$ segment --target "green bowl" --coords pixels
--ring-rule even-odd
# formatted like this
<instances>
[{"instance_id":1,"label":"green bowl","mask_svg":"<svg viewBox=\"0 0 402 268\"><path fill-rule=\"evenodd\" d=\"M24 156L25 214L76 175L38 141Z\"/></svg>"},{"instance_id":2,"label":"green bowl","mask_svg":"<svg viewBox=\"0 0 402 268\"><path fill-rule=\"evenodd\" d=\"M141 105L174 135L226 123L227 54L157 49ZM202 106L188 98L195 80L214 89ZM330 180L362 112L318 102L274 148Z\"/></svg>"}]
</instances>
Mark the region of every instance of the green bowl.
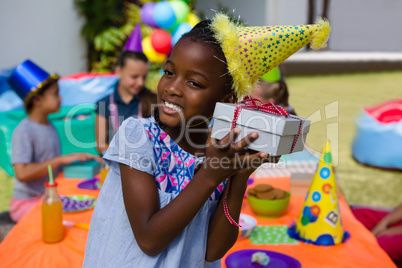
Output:
<instances>
[{"instance_id":1,"label":"green bowl","mask_svg":"<svg viewBox=\"0 0 402 268\"><path fill-rule=\"evenodd\" d=\"M289 205L290 198L290 194L287 190L286 192L285 190L286 198L273 200L268 200L260 199L250 195L247 195L247 200L250 207L253 212L257 215L262 217L275 218L279 217L285 213Z\"/></svg>"}]
</instances>

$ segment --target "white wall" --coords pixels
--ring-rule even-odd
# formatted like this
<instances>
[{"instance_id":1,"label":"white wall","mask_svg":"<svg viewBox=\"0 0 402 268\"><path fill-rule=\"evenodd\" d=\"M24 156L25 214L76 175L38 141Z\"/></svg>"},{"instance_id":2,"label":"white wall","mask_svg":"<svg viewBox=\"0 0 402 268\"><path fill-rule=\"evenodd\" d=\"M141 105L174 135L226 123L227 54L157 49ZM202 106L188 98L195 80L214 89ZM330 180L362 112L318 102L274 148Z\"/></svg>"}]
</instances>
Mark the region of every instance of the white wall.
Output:
<instances>
[{"instance_id":1,"label":"white wall","mask_svg":"<svg viewBox=\"0 0 402 268\"><path fill-rule=\"evenodd\" d=\"M49 72L56 72L63 76L87 70L86 69L86 47L84 39L79 35L84 19L78 15L78 11L74 7L73 0L0 0L0 69L4 69L13 67L28 58Z\"/></svg>"},{"instance_id":2,"label":"white wall","mask_svg":"<svg viewBox=\"0 0 402 268\"><path fill-rule=\"evenodd\" d=\"M235 16L240 16L246 26L282 25L306 24L307 20L307 0L231 0L198 0L196 3L196 10L204 12L208 18L212 18L216 14L214 10L218 10L218 3L220 3L231 11L234 9Z\"/></svg>"},{"instance_id":3,"label":"white wall","mask_svg":"<svg viewBox=\"0 0 402 268\"><path fill-rule=\"evenodd\" d=\"M329 50L334 51L398 52L402 52L402 33L401 29L402 21L402 0L329 0L330 4L328 10L328 18L332 26L332 32L329 41ZM308 16L308 0L197 0L196 5L196 10L203 11L210 19L216 13L209 9L217 9L217 3L222 3L224 7L228 7L230 10L236 9L235 15L240 15L247 26L307 24ZM316 0L315 17L321 16L323 0Z\"/></svg>"},{"instance_id":4,"label":"white wall","mask_svg":"<svg viewBox=\"0 0 402 268\"><path fill-rule=\"evenodd\" d=\"M331 0L329 10L329 19L333 25L333 29L329 45L331 50L340 51L370 51L393 52L402 52L402 32L401 28L402 22L402 1L398 0Z\"/></svg>"},{"instance_id":5,"label":"white wall","mask_svg":"<svg viewBox=\"0 0 402 268\"><path fill-rule=\"evenodd\" d=\"M212 18L218 9L218 3L222 4L224 8L228 8L229 11L235 10L234 14L238 17L239 15L245 26L283 25L292 25L307 24L308 8L308 0L231 0L197 0L195 9L204 13L208 18Z\"/></svg>"}]
</instances>

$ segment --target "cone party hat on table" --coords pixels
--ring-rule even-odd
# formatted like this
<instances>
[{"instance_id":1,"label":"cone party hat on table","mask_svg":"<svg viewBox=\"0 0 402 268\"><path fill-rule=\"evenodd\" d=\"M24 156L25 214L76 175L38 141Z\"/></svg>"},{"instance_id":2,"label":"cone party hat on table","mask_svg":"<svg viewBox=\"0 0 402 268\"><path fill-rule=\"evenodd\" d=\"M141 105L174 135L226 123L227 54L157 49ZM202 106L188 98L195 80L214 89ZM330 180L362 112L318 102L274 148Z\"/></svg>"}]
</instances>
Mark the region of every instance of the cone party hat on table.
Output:
<instances>
[{"instance_id":1,"label":"cone party hat on table","mask_svg":"<svg viewBox=\"0 0 402 268\"><path fill-rule=\"evenodd\" d=\"M341 220L336 182L332 162L330 143L328 139L323 148L321 157L317 169L310 186L301 211L297 220L296 224L289 228L289 235L300 240L318 245L334 245L342 242L350 235L346 232L344 232Z\"/></svg>"},{"instance_id":2,"label":"cone party hat on table","mask_svg":"<svg viewBox=\"0 0 402 268\"><path fill-rule=\"evenodd\" d=\"M24 105L26 105L44 88L51 83L59 79L58 75L54 73L50 74L46 71L33 62L31 60L27 59L16 67L10 76L7 81L11 87L21 98L24 102Z\"/></svg>"},{"instance_id":3,"label":"cone party hat on table","mask_svg":"<svg viewBox=\"0 0 402 268\"><path fill-rule=\"evenodd\" d=\"M309 43L311 43L311 48L317 49L326 47L330 32L330 26L328 20L319 19L315 25L269 26L239 27L224 14L218 13L212 20L211 26L217 39L221 46L227 61L229 71L233 79L233 88L239 98L243 97L251 92L256 81L265 74L285 60L290 56Z\"/></svg>"},{"instance_id":4,"label":"cone party hat on table","mask_svg":"<svg viewBox=\"0 0 402 268\"><path fill-rule=\"evenodd\" d=\"M142 43L142 38L140 26L140 23L137 23L129 38L126 43L124 47L124 50L129 51L139 52L143 52Z\"/></svg>"}]
</instances>

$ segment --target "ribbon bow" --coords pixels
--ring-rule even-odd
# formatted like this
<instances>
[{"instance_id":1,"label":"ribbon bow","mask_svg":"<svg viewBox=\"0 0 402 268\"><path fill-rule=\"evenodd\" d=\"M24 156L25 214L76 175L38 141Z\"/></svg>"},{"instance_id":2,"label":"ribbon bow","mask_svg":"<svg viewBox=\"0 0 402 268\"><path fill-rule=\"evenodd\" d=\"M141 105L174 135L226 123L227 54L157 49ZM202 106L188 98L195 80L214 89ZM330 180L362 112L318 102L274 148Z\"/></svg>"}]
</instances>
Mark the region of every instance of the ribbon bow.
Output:
<instances>
[{"instance_id":1,"label":"ribbon bow","mask_svg":"<svg viewBox=\"0 0 402 268\"><path fill-rule=\"evenodd\" d=\"M232 122L231 129L235 128L237 120L240 115L240 113L243 108L257 110L277 115L286 117L287 119L290 115L285 111L283 107L275 105L276 104L270 103L264 103L258 99L250 97L251 96L245 96L242 101L237 103L239 105L235 109L234 117Z\"/></svg>"},{"instance_id":2,"label":"ribbon bow","mask_svg":"<svg viewBox=\"0 0 402 268\"><path fill-rule=\"evenodd\" d=\"M292 153L301 132L302 124L303 123L301 119L297 117L292 116L287 113L283 107L276 105L272 103L264 103L258 99L250 97L251 96L245 96L242 101L237 103L238 105L235 109L234 113L233 122L232 120L231 130L235 128L236 124L237 121L240 115L240 113L243 108L257 110L285 117L286 118L290 117L296 119L300 121L299 129L297 134L292 145L292 147L290 153Z\"/></svg>"}]
</instances>

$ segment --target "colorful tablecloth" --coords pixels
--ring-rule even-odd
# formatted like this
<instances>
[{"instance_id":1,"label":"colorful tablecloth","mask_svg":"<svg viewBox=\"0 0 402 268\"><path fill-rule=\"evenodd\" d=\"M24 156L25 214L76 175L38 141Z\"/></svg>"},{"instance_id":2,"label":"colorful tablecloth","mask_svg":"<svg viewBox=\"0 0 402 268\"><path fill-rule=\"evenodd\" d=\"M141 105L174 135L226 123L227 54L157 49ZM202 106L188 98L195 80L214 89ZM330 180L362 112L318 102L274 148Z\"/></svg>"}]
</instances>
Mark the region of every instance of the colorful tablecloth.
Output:
<instances>
[{"instance_id":1,"label":"colorful tablecloth","mask_svg":"<svg viewBox=\"0 0 402 268\"><path fill-rule=\"evenodd\" d=\"M351 238L344 244L328 247L306 244L302 242L294 243L284 238L283 228L296 220L305 196L291 196L290 205L285 215L276 219L265 219L257 217L258 224L262 229L278 227L282 231L280 242L275 242L275 238L264 236L259 238L256 232L255 242L248 239L238 240L226 256L233 252L244 249L262 249L274 251L288 255L299 260L303 267L396 267L383 250L379 247L374 236L355 219L343 198L341 196L340 205L342 219L345 229L351 233ZM42 241L41 232L41 207L39 202L36 207L18 223L0 245L0 267L11 267L15 268L22 267L38 268L47 267L82 267L88 232L74 227L66 227L66 235L62 242L51 244L47 244ZM79 189L77 185L84 180L57 178L59 195L89 195L97 198L99 191ZM63 214L63 219L78 223L89 223L92 215L93 210ZM288 190L291 185L288 178L277 178L273 179L255 179L255 183L269 183L276 187ZM256 217L245 201L241 212ZM222 266L225 267L225 256L222 260Z\"/></svg>"},{"instance_id":2,"label":"colorful tablecloth","mask_svg":"<svg viewBox=\"0 0 402 268\"><path fill-rule=\"evenodd\" d=\"M344 268L367 267L396 267L392 261L384 251L378 245L376 239L353 215L348 205L340 193L339 207L340 205L341 216L344 229L351 233L351 237L345 243L333 246L318 246L302 242L293 244L291 240L286 243L274 243L268 242L268 244L255 243L254 238L248 239L238 240L222 260L222 267L226 267L225 260L228 255L239 250L250 249L268 250L288 255L296 259L300 262L302 267L340 267ZM251 210L247 202L243 202L242 213L250 215L257 219L257 226L287 226L296 221L306 196L300 195L296 196L292 195L288 209L284 215L276 219L272 219L257 217ZM254 179L254 183L248 187L252 187L257 183L267 183L273 186L287 191L292 184L289 180L289 178L269 178L265 179L261 178Z\"/></svg>"},{"instance_id":3,"label":"colorful tablecloth","mask_svg":"<svg viewBox=\"0 0 402 268\"><path fill-rule=\"evenodd\" d=\"M23 217L10 232L0 245L0 267L10 267L14 268L23 267L37 268L50 267L82 267L88 231L74 227L65 227L65 237L61 242L52 244L47 244L42 241L41 222L41 202L39 202L30 213ZM71 179L57 178L59 195L87 195L97 197L100 190L86 190L78 188L77 185L84 180L80 179ZM63 220L79 223L84 223L89 224L93 213L93 209L84 211L72 213L63 213Z\"/></svg>"}]
</instances>

